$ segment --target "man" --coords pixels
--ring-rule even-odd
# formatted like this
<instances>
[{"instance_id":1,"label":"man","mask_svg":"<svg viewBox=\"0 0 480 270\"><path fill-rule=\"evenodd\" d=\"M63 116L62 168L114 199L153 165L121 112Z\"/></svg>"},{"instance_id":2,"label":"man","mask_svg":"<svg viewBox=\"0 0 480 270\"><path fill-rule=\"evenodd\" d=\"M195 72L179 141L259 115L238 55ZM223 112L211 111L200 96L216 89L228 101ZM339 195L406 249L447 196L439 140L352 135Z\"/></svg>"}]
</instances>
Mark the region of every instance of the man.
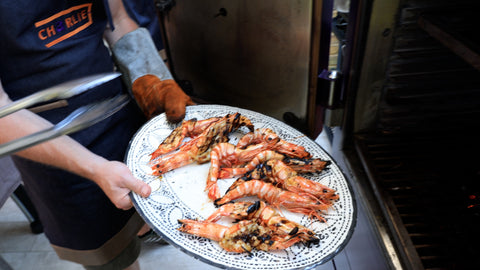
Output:
<instances>
[{"instance_id":1,"label":"man","mask_svg":"<svg viewBox=\"0 0 480 270\"><path fill-rule=\"evenodd\" d=\"M111 52L135 100L109 118L93 126L69 136L63 136L19 152L13 158L21 174L25 187L38 211L47 237L60 258L80 263L88 269L138 269L139 244L136 235L144 223L132 208L132 203L128 195L131 190L145 197L151 193L150 187L140 180L135 179L122 160L130 139L146 119L164 111L170 121L177 122L184 118L185 107L194 103L176 84L160 58L147 30L140 28L127 14L121 0L96 1L80 0L76 1L58 0L39 1L20 0L0 2L0 59L0 106L59 83L89 75L112 71L114 67ZM121 81L117 79L68 100L68 105L35 114L27 110L22 110L0 119L0 143L4 143L50 127L79 107L93 102L115 96L125 91ZM111 49L105 48L103 38L107 41Z\"/></svg>"}]
</instances>

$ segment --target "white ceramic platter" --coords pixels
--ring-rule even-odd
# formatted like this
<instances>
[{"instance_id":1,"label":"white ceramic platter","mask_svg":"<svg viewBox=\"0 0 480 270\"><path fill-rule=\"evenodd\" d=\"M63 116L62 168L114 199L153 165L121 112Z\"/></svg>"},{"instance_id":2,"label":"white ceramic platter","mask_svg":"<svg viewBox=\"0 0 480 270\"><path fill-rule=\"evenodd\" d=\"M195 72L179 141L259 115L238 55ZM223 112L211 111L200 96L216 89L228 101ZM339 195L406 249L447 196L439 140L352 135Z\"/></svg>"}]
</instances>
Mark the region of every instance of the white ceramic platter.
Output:
<instances>
[{"instance_id":1,"label":"white ceramic platter","mask_svg":"<svg viewBox=\"0 0 480 270\"><path fill-rule=\"evenodd\" d=\"M135 176L152 186L152 193L147 199L131 192L131 197L135 207L144 220L160 235L168 242L188 254L206 263L226 269L294 269L313 268L330 260L344 247L350 238L356 222L356 205L349 185L343 173L329 155L316 143L295 129L276 119L248 110L223 105L198 105L187 107L186 120L196 118L200 120L212 117L222 117L227 114L239 112L250 119L256 128L270 128L284 140L304 146L314 157L332 161L328 169L318 174L309 174L305 176L337 190L340 198L325 216L327 222L323 223L300 214L296 214L283 210L282 213L288 218L314 230L320 239L319 244L308 247L298 244L283 250L270 252L256 251L249 253L234 253L223 250L216 242L203 238L183 233L178 231L178 219L206 219L216 208L204 191L209 163L201 165L193 164L173 170L160 177L152 176L152 170L148 164L151 154L176 126L167 122L164 113L152 119L139 129L130 142L125 161ZM249 131L243 127L230 135L230 142L235 144L241 136ZM217 180L222 194L235 179ZM228 225L231 221L225 219L220 222ZM246 200L254 200L257 198L246 198Z\"/></svg>"}]
</instances>

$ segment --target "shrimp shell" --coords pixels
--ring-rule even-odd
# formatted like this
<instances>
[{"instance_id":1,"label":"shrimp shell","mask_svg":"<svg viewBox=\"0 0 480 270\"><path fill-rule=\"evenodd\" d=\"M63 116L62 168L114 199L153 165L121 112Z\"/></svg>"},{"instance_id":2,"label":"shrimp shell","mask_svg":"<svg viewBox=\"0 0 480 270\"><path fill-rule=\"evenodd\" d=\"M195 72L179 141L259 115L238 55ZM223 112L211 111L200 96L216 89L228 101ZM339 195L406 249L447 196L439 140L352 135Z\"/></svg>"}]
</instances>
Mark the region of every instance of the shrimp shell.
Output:
<instances>
[{"instance_id":1,"label":"shrimp shell","mask_svg":"<svg viewBox=\"0 0 480 270\"><path fill-rule=\"evenodd\" d=\"M327 211L330 207L330 205L325 203L311 195L306 193L296 193L276 187L272 184L259 180L245 180L239 177L227 191L224 196L214 201L215 206L219 206L237 199L250 196L256 196L261 199L276 207L283 207L292 212L304 214L308 216L316 216L319 220L324 221L318 212L323 211Z\"/></svg>"},{"instance_id":2,"label":"shrimp shell","mask_svg":"<svg viewBox=\"0 0 480 270\"><path fill-rule=\"evenodd\" d=\"M240 220L256 220L258 223L271 229L275 234L285 236L285 238L290 237L299 237L303 243L307 244L318 243L319 239L316 237L314 232L300 224L289 220L281 215L272 207L261 201L256 201L254 202L238 202L228 203L221 206L204 221L215 222L224 216L232 218L238 222Z\"/></svg>"},{"instance_id":3,"label":"shrimp shell","mask_svg":"<svg viewBox=\"0 0 480 270\"><path fill-rule=\"evenodd\" d=\"M279 136L272 130L268 128L259 128L252 132L250 132L243 136L237 143L237 147L241 148L245 148L249 145L264 142L268 142ZM278 152L286 155L290 157L303 158L310 158L311 154L302 146L280 139L271 150L274 150Z\"/></svg>"},{"instance_id":4,"label":"shrimp shell","mask_svg":"<svg viewBox=\"0 0 480 270\"><path fill-rule=\"evenodd\" d=\"M211 124L198 135L182 145L177 152L170 152L166 155L161 156L157 159L150 162L152 170L154 170L154 175L160 175L176 168L195 162L201 164L210 161L210 154L211 150L216 144L228 141L229 140L228 135L229 134L242 126L246 126L249 130L253 130L254 126L249 119L239 113L229 114L216 121ZM174 158L171 156L179 156Z\"/></svg>"}]
</instances>

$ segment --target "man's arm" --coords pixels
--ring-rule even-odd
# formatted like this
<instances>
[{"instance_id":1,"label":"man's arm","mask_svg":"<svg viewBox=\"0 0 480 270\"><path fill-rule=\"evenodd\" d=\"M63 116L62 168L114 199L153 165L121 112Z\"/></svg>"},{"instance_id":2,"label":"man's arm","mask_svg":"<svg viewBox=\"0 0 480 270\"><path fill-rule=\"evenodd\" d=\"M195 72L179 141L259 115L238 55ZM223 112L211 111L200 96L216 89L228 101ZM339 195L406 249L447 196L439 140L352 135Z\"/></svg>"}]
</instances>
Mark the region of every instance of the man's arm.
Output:
<instances>
[{"instance_id":1,"label":"man's arm","mask_svg":"<svg viewBox=\"0 0 480 270\"><path fill-rule=\"evenodd\" d=\"M186 106L195 104L188 95L187 96L174 80L172 75L160 56L148 30L144 28L139 28L137 24L130 18L123 5L123 1L113 0L109 0L109 5L111 12L114 27L107 27L104 36L110 47L119 70L123 72L123 79L133 95L137 103L148 119L165 111L167 120L174 123L180 122L184 118L186 110Z\"/></svg>"},{"instance_id":2,"label":"man's arm","mask_svg":"<svg viewBox=\"0 0 480 270\"><path fill-rule=\"evenodd\" d=\"M39 162L66 170L92 180L99 185L116 207L127 210L132 207L132 203L128 195L131 190L143 196L149 196L151 190L149 186L142 181L135 178L125 164L115 161L109 161L93 153L71 138L67 136L62 136L55 139L34 146L16 153L16 155ZM0 144L52 127L51 123L35 114L29 111L24 109L4 117L0 119ZM11 102L0 82L0 107L1 107Z\"/></svg>"},{"instance_id":3,"label":"man's arm","mask_svg":"<svg viewBox=\"0 0 480 270\"><path fill-rule=\"evenodd\" d=\"M122 1L116 0L109 0L109 6L113 21L114 27L108 26L104 33L105 38L110 47L111 47L122 37L126 34L137 29L139 27L136 22L131 19L126 11Z\"/></svg>"}]
</instances>

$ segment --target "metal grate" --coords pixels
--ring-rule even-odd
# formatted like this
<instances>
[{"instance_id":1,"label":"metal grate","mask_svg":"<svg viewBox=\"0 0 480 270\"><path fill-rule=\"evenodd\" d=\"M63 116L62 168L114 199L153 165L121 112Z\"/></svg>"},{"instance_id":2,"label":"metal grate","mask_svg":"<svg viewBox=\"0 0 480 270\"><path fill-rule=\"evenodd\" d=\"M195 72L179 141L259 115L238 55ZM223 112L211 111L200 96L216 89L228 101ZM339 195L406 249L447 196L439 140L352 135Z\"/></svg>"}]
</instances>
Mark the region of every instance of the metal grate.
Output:
<instances>
[{"instance_id":1,"label":"metal grate","mask_svg":"<svg viewBox=\"0 0 480 270\"><path fill-rule=\"evenodd\" d=\"M399 237L408 237L425 269L468 269L473 266L480 267L480 243L480 210L478 197L480 193L480 169L477 163L477 158L469 156L470 152L478 152L480 146L468 144L468 140L477 140L473 137L464 136L458 137L465 142L453 141L448 138L417 137L413 140L408 140L404 137L394 137L358 136L359 145L361 145L362 153L373 176L374 185L381 195L382 202L392 202L385 205L385 210L391 221L399 219L403 223L395 226L403 226L406 234Z\"/></svg>"},{"instance_id":2,"label":"metal grate","mask_svg":"<svg viewBox=\"0 0 480 270\"><path fill-rule=\"evenodd\" d=\"M440 21L453 23L459 33L465 36L475 33L480 25L478 17L471 18L473 1L462 1L454 4L448 1L434 1L404 0L399 8L393 48L389 60L383 94L379 104L379 116L375 130L364 134L356 134L357 147L367 170L371 177L371 182L382 203L389 222L407 259L419 260L424 269L480 269L480 199L480 163L478 158L480 147L480 135L477 130L480 125L480 71L419 26L419 18L427 13L430 18L435 17Z\"/></svg>"}]
</instances>

